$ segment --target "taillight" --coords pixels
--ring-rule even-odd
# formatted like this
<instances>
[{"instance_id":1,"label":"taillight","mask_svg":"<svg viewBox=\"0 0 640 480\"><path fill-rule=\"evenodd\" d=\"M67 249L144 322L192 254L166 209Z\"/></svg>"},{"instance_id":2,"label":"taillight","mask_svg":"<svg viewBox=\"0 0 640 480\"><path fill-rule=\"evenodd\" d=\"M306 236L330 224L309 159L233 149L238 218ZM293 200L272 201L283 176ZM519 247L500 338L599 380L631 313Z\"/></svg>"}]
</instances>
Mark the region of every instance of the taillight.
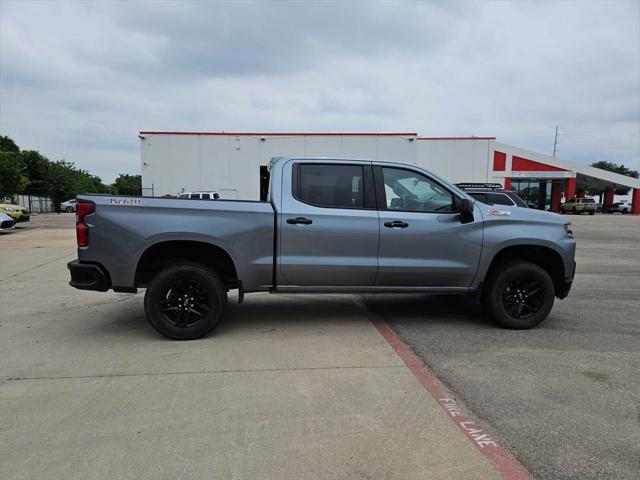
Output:
<instances>
[{"instance_id":1,"label":"taillight","mask_svg":"<svg viewBox=\"0 0 640 480\"><path fill-rule=\"evenodd\" d=\"M95 212L95 204L91 202L78 201L76 205L76 225L77 243L78 247L86 247L89 243L89 228L85 222L85 216Z\"/></svg>"}]
</instances>

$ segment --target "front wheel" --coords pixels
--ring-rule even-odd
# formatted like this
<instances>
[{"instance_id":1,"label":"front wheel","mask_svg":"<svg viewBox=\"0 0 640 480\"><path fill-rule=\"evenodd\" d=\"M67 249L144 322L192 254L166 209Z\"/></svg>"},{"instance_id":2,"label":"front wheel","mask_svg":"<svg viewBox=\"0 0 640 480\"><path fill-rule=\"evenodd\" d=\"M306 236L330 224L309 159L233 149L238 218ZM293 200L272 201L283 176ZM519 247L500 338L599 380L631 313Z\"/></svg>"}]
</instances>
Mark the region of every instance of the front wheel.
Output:
<instances>
[{"instance_id":1,"label":"front wheel","mask_svg":"<svg viewBox=\"0 0 640 480\"><path fill-rule=\"evenodd\" d=\"M589 215L594 215L595 213L595 211L589 211Z\"/></svg>"},{"instance_id":2,"label":"front wheel","mask_svg":"<svg viewBox=\"0 0 640 480\"><path fill-rule=\"evenodd\" d=\"M169 338L179 340L188 340L200 338L210 333L217 324L227 303L227 295L224 283L220 277L212 270L202 265L195 263L185 262L168 267L160 272L154 277L146 291L144 303L146 317L150 324L160 333Z\"/></svg>"},{"instance_id":3,"label":"front wheel","mask_svg":"<svg viewBox=\"0 0 640 480\"><path fill-rule=\"evenodd\" d=\"M510 329L528 329L536 326L546 319L554 303L555 293L553 282L548 273L537 265L522 260L496 267L491 273L487 281L483 297L484 303L494 321L501 326Z\"/></svg>"}]
</instances>

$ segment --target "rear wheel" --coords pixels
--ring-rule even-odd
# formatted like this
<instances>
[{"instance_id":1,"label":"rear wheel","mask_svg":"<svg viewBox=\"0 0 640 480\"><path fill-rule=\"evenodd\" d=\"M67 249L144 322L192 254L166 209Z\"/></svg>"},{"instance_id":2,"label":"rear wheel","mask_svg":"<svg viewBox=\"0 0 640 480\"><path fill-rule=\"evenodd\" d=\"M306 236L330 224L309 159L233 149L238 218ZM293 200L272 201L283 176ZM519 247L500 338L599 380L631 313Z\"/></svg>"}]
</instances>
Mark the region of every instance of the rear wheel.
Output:
<instances>
[{"instance_id":1,"label":"rear wheel","mask_svg":"<svg viewBox=\"0 0 640 480\"><path fill-rule=\"evenodd\" d=\"M215 272L200 264L184 262L164 269L153 278L145 294L145 314L150 324L160 333L171 339L184 340L196 339L206 335L212 331L218 323L227 302L227 296L224 282Z\"/></svg>"},{"instance_id":2,"label":"rear wheel","mask_svg":"<svg viewBox=\"0 0 640 480\"><path fill-rule=\"evenodd\" d=\"M589 215L594 215L595 213L595 211L589 211Z\"/></svg>"},{"instance_id":3,"label":"rear wheel","mask_svg":"<svg viewBox=\"0 0 640 480\"><path fill-rule=\"evenodd\" d=\"M492 271L487 281L483 298L484 303L496 323L503 327L513 329L526 329L535 327L546 319L554 303L555 293L553 282L548 273L537 265L523 261L516 262L499 265Z\"/></svg>"}]
</instances>

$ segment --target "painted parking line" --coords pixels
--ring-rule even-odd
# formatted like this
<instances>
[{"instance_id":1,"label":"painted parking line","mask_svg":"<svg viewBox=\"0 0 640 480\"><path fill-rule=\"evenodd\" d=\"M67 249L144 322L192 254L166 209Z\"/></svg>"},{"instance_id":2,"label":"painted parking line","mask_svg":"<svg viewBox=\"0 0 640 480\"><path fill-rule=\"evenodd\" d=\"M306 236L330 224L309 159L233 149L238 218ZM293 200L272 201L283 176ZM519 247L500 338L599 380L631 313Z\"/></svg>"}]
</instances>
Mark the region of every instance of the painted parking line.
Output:
<instances>
[{"instance_id":1,"label":"painted parking line","mask_svg":"<svg viewBox=\"0 0 640 480\"><path fill-rule=\"evenodd\" d=\"M353 300L364 313L376 329L389 344L429 394L435 399L439 406L481 453L493 463L504 480L526 480L531 478L488 433L480 428L474 420L464 415L460 406L444 389L435 376L412 351L391 329L382 318L372 312L366 307L361 299L357 298Z\"/></svg>"}]
</instances>

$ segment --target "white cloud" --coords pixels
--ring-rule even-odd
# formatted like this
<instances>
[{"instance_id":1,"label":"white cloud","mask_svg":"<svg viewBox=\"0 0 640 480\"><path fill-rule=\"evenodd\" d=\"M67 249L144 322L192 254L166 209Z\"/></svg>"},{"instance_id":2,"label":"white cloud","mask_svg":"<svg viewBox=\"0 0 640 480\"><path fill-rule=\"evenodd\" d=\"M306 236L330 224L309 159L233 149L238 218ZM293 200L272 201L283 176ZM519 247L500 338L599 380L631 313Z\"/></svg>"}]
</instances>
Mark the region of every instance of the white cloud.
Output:
<instances>
[{"instance_id":1,"label":"white cloud","mask_svg":"<svg viewBox=\"0 0 640 480\"><path fill-rule=\"evenodd\" d=\"M285 2L16 2L3 0L0 4L0 131L13 137L24 148L36 148L53 159L66 158L110 181L120 172L135 172L139 169L138 130L379 131L416 131L425 135L496 135L500 141L548 153L552 150L554 124L561 124L560 157L586 163L605 158L640 170L640 2L547 2L543 3Z\"/></svg>"}]
</instances>

